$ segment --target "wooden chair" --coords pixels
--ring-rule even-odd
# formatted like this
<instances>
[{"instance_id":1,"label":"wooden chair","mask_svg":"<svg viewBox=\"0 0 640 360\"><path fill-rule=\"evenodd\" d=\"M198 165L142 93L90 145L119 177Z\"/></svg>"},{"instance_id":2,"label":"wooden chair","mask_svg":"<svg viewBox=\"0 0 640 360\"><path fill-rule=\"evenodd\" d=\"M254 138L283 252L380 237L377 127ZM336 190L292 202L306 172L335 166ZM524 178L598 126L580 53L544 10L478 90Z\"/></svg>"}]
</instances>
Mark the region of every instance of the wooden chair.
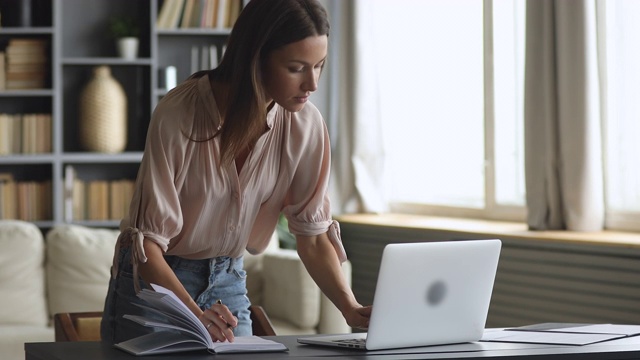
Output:
<instances>
[{"instance_id":1,"label":"wooden chair","mask_svg":"<svg viewBox=\"0 0 640 360\"><path fill-rule=\"evenodd\" d=\"M55 341L59 342L68 341L100 341L100 325L102 317L102 312L79 312L77 313L59 313L54 315L54 319ZM267 315L261 306L250 306L253 334L259 336L276 336L275 331Z\"/></svg>"},{"instance_id":2,"label":"wooden chair","mask_svg":"<svg viewBox=\"0 0 640 360\"><path fill-rule=\"evenodd\" d=\"M55 342L68 341L98 341L101 339L100 334L100 325L102 317L102 312L80 312L76 313L58 313L54 315Z\"/></svg>"},{"instance_id":3,"label":"wooden chair","mask_svg":"<svg viewBox=\"0 0 640 360\"><path fill-rule=\"evenodd\" d=\"M275 336L276 334L274 329L266 313L262 307L257 305L252 305L249 309L251 313L250 317L252 321L252 330L254 335L259 336Z\"/></svg>"}]
</instances>

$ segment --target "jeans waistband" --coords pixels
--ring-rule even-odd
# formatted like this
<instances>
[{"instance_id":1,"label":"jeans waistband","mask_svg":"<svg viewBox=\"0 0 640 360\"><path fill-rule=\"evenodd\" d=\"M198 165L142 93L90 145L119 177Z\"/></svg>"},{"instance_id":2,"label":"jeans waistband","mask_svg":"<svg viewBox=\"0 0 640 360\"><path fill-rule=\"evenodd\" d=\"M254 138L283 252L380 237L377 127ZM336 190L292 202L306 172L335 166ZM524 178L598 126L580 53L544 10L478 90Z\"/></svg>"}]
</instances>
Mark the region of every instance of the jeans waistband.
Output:
<instances>
[{"instance_id":1,"label":"jeans waistband","mask_svg":"<svg viewBox=\"0 0 640 360\"><path fill-rule=\"evenodd\" d=\"M165 259L171 268L175 269L179 268L195 272L213 272L222 269L228 273L232 272L239 260L242 261L242 257L238 258L234 258L226 256L222 256L209 259L187 259L179 256L171 255L165 255Z\"/></svg>"}]
</instances>

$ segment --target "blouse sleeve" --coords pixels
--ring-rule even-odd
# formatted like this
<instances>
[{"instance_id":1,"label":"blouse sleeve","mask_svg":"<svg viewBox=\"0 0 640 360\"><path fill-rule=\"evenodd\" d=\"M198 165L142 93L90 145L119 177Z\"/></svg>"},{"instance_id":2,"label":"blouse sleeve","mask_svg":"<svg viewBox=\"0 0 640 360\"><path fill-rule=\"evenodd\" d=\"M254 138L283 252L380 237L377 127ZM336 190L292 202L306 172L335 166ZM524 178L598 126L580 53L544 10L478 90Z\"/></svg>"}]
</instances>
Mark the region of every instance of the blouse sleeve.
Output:
<instances>
[{"instance_id":1,"label":"blouse sleeve","mask_svg":"<svg viewBox=\"0 0 640 360\"><path fill-rule=\"evenodd\" d=\"M347 257L341 239L339 223L331 218L331 209L328 189L330 174L331 159L329 138L327 128L318 111L313 107L312 119L299 119L305 126L305 132L292 133L292 138L290 151L299 154L300 158L288 193L283 213L287 218L290 232L295 235L312 236L326 232L341 262L347 261Z\"/></svg>"},{"instance_id":2,"label":"blouse sleeve","mask_svg":"<svg viewBox=\"0 0 640 360\"><path fill-rule=\"evenodd\" d=\"M159 105L153 115L148 131L144 154L139 170L134 193L130 206L128 217L124 219L121 225L121 236L124 241L132 245L134 265L147 260L142 244L144 237L156 243L166 252L168 248L170 240L181 231L183 223L182 213L176 183L176 177L184 162L184 135L175 116L180 116L179 112L170 106L164 106Z\"/></svg>"}]
</instances>

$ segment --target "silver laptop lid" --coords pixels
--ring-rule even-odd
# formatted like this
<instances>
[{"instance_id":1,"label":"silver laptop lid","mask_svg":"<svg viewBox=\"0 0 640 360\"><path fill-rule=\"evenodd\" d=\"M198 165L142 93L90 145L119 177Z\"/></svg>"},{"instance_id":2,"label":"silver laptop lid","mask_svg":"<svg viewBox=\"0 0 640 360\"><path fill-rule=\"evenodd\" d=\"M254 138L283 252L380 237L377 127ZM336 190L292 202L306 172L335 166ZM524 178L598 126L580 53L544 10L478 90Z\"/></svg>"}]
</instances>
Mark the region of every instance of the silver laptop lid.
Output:
<instances>
[{"instance_id":1,"label":"silver laptop lid","mask_svg":"<svg viewBox=\"0 0 640 360\"><path fill-rule=\"evenodd\" d=\"M501 240L471 240L389 244L384 249L375 292L372 313L365 347L370 350L417 346L422 346L477 341L482 337L488 312L501 246Z\"/></svg>"}]
</instances>

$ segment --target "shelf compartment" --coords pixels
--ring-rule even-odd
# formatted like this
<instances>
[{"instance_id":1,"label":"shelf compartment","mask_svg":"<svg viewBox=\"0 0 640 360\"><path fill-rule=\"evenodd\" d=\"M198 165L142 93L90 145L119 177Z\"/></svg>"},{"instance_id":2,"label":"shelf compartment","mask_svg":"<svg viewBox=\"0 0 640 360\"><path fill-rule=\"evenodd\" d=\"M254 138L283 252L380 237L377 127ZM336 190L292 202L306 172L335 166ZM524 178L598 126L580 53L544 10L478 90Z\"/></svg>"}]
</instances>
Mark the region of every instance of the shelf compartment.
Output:
<instances>
[{"instance_id":1,"label":"shelf compartment","mask_svg":"<svg viewBox=\"0 0 640 360\"><path fill-rule=\"evenodd\" d=\"M8 93L4 93L0 92L0 113L18 114L21 113L52 113L52 98L34 90L29 91L23 90L31 95L28 96L12 95Z\"/></svg>"},{"instance_id":2,"label":"shelf compartment","mask_svg":"<svg viewBox=\"0 0 640 360\"><path fill-rule=\"evenodd\" d=\"M52 74L54 73L53 68L52 33L43 34L38 32L30 31L30 29L21 29L21 31L0 31L0 51L4 51L5 77L5 89L0 90L0 92L10 92L33 91L49 90L53 88Z\"/></svg>"},{"instance_id":3,"label":"shelf compartment","mask_svg":"<svg viewBox=\"0 0 640 360\"><path fill-rule=\"evenodd\" d=\"M212 68L207 64L202 64L202 53L206 52L205 60L209 62L209 54L210 46L215 45L216 49L217 62L220 61L227 39L226 35L191 38L186 42L184 36L170 35L172 36L164 36L158 39L158 67L162 70L169 66L175 66L177 71L177 82L179 83L187 79L195 71Z\"/></svg>"},{"instance_id":4,"label":"shelf compartment","mask_svg":"<svg viewBox=\"0 0 640 360\"><path fill-rule=\"evenodd\" d=\"M146 58L151 57L150 11L150 1L113 0L105 1L61 0L62 7L61 14L63 19L73 19L73 21L63 21L61 25L62 53L62 58L96 58L115 57L117 53L116 43L109 33L109 21L114 17L125 16L135 18L139 29L139 57Z\"/></svg>"},{"instance_id":5,"label":"shelf compartment","mask_svg":"<svg viewBox=\"0 0 640 360\"><path fill-rule=\"evenodd\" d=\"M126 93L127 101L127 139L126 152L139 152L143 150L146 138L147 129L151 115L151 78L151 69L147 66L125 66L116 65L110 66L112 75L121 85ZM75 65L63 67L63 91L65 95L63 102L63 151L67 153L84 152L80 145L78 132L79 124L79 100L83 90L93 75L94 66Z\"/></svg>"},{"instance_id":6,"label":"shelf compartment","mask_svg":"<svg viewBox=\"0 0 640 360\"><path fill-rule=\"evenodd\" d=\"M17 31L24 30L26 32L41 28L51 28L53 24L52 21L52 0L0 0L0 10L2 13L2 21L3 31Z\"/></svg>"},{"instance_id":7,"label":"shelf compartment","mask_svg":"<svg viewBox=\"0 0 640 360\"><path fill-rule=\"evenodd\" d=\"M134 191L135 180L138 170L139 164L103 164L99 165L89 164L67 163L64 170L65 222L86 221L110 222L122 219L128 212L129 205Z\"/></svg>"},{"instance_id":8,"label":"shelf compartment","mask_svg":"<svg viewBox=\"0 0 640 360\"><path fill-rule=\"evenodd\" d=\"M52 185L51 179L52 169L50 164L30 164L19 167L0 165L0 219L15 219L29 221L48 221L52 220Z\"/></svg>"},{"instance_id":9,"label":"shelf compartment","mask_svg":"<svg viewBox=\"0 0 640 360\"><path fill-rule=\"evenodd\" d=\"M51 97L30 97L26 98L0 97L0 156L0 161L3 161L4 156L12 156L30 154L23 157L29 159L33 156L45 154L51 154L53 151L53 134L52 101Z\"/></svg>"}]
</instances>

